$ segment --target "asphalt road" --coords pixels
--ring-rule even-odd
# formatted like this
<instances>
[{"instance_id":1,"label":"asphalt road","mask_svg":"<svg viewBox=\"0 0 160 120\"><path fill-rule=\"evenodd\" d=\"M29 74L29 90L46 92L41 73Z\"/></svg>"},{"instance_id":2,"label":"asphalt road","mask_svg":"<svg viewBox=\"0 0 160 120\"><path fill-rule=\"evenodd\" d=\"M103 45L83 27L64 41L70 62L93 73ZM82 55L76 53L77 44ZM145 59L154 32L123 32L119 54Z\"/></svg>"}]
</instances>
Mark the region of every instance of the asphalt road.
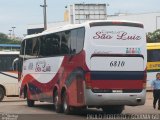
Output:
<instances>
[{"instance_id":1,"label":"asphalt road","mask_svg":"<svg viewBox=\"0 0 160 120\"><path fill-rule=\"evenodd\" d=\"M48 103L42 102L36 102L34 107L30 108L26 105L26 101L17 97L7 97L1 102L0 103L0 120L44 120L64 120L62 119L69 120L75 120L94 119L134 119L134 120L139 118L140 119L150 119L159 120L160 118L160 110L154 109L153 110L152 103L153 98L151 92L148 92L147 94L146 101L145 105L141 106L132 107L130 106L126 106L125 109L121 115L115 115L117 116L111 115L107 115L103 113L99 108L99 110L95 109L90 109L78 112L73 115L67 115L60 113L56 113L54 109L54 105Z\"/></svg>"}]
</instances>

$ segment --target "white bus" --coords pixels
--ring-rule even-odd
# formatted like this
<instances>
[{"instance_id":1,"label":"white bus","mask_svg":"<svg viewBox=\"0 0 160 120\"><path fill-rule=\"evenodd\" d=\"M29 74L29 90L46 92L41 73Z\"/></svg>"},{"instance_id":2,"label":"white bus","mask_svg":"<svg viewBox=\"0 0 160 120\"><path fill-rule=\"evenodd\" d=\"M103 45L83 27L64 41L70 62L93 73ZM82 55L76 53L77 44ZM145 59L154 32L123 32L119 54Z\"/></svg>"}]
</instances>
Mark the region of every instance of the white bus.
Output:
<instances>
[{"instance_id":1,"label":"white bus","mask_svg":"<svg viewBox=\"0 0 160 120\"><path fill-rule=\"evenodd\" d=\"M124 21L91 21L83 24L75 25L70 25L42 32L34 35L26 36L22 42L19 61L19 67L20 97L27 98L27 105L30 107L34 106L34 101L45 101L54 103L56 112L61 112L70 113L73 109L80 108L91 107L102 108L103 111L109 113L121 113L124 109L124 105L135 106L142 105L145 103L146 89L146 62L147 64L146 37L145 32L142 24L134 22Z\"/></svg>"},{"instance_id":2,"label":"white bus","mask_svg":"<svg viewBox=\"0 0 160 120\"><path fill-rule=\"evenodd\" d=\"M18 64L16 58L20 57L19 56L19 51L16 50L20 49L20 45L12 45L0 44L0 48L3 48L3 50L1 49L3 51L0 51L0 101L2 101L5 95L6 96L8 97L12 96L16 96L20 95L18 93L18 72L16 71L18 66L17 66ZM14 47L11 49L14 51L11 51L10 47Z\"/></svg>"}]
</instances>

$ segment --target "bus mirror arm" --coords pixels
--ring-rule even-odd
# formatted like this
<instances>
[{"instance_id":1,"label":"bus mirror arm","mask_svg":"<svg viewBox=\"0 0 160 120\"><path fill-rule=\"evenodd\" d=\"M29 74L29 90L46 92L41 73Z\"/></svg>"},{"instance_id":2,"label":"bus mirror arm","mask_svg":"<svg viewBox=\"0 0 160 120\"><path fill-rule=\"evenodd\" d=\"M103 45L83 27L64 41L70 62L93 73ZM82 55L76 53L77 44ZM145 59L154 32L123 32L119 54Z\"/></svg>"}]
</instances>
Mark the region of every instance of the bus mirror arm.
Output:
<instances>
[{"instance_id":1,"label":"bus mirror arm","mask_svg":"<svg viewBox=\"0 0 160 120\"><path fill-rule=\"evenodd\" d=\"M19 58L15 58L13 61L12 66L12 70L14 71L18 70L18 68Z\"/></svg>"}]
</instances>

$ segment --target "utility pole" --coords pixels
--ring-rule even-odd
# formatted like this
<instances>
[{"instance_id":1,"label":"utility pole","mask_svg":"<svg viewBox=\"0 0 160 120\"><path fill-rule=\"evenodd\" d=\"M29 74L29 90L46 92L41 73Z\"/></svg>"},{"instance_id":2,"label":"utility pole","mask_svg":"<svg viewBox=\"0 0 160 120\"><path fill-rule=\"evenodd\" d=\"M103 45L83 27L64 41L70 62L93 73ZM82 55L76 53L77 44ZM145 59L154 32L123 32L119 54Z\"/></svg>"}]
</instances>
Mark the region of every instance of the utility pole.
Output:
<instances>
[{"instance_id":1,"label":"utility pole","mask_svg":"<svg viewBox=\"0 0 160 120\"><path fill-rule=\"evenodd\" d=\"M12 27L13 31L12 29L13 33L12 35L14 39L15 38L14 29L17 27Z\"/></svg>"},{"instance_id":2,"label":"utility pole","mask_svg":"<svg viewBox=\"0 0 160 120\"><path fill-rule=\"evenodd\" d=\"M47 5L46 4L46 0L44 0L44 5L40 5L42 8L43 6L43 11L44 23L44 30L48 29L47 28L47 16L46 9Z\"/></svg>"},{"instance_id":3,"label":"utility pole","mask_svg":"<svg viewBox=\"0 0 160 120\"><path fill-rule=\"evenodd\" d=\"M11 34L12 30L9 30L10 34L9 32L10 38L11 40Z\"/></svg>"}]
</instances>

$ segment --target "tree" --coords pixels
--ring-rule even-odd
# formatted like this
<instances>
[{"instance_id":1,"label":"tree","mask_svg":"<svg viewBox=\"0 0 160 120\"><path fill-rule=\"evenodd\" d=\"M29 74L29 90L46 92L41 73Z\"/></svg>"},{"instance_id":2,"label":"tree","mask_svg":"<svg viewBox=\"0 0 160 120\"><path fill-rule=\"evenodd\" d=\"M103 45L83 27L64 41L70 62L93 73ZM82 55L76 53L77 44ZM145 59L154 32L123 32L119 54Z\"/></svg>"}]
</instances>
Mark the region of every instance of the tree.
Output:
<instances>
[{"instance_id":1,"label":"tree","mask_svg":"<svg viewBox=\"0 0 160 120\"><path fill-rule=\"evenodd\" d=\"M152 33L148 33L147 36L147 42L149 43L156 42L160 42L160 29L158 29Z\"/></svg>"},{"instance_id":2,"label":"tree","mask_svg":"<svg viewBox=\"0 0 160 120\"><path fill-rule=\"evenodd\" d=\"M0 33L0 44L20 44L21 42L21 41L17 39L13 39L9 38L6 34L2 33Z\"/></svg>"},{"instance_id":3,"label":"tree","mask_svg":"<svg viewBox=\"0 0 160 120\"><path fill-rule=\"evenodd\" d=\"M6 34L2 33L0 33L0 39L7 39L8 38Z\"/></svg>"}]
</instances>

